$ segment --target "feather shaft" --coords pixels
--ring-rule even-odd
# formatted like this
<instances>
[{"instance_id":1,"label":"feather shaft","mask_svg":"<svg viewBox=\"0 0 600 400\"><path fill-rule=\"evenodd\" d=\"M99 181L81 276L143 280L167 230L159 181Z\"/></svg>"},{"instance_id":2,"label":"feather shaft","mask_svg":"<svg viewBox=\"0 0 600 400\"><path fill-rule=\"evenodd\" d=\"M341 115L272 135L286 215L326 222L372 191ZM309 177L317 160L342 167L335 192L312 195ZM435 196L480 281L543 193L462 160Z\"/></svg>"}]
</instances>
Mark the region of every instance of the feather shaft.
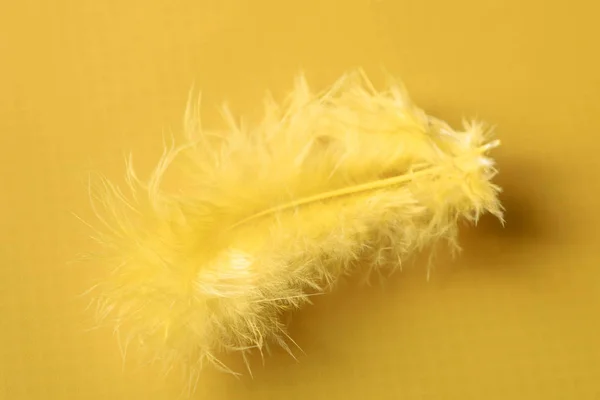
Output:
<instances>
[{"instance_id":1,"label":"feather shaft","mask_svg":"<svg viewBox=\"0 0 600 400\"><path fill-rule=\"evenodd\" d=\"M295 200L291 202L267 209L252 215L232 225L230 229L236 228L259 219L273 214L287 211L319 202L322 202L342 197L396 186L424 176L438 172L443 170L443 166L422 168L416 171L412 171L406 174L378 180L318 194ZM475 150L476 153L483 153L495 147L499 146L500 141L496 140L480 147Z\"/></svg>"}]
</instances>

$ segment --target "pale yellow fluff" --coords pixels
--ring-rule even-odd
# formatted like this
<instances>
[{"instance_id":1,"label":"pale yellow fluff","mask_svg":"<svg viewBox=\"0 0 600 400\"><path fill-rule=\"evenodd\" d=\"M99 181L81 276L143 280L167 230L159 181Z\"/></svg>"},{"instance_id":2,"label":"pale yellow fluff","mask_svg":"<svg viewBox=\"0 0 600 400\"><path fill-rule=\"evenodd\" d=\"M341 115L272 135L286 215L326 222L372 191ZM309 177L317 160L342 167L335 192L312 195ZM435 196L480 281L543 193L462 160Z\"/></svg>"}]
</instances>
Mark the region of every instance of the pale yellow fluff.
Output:
<instances>
[{"instance_id":1,"label":"pale yellow fluff","mask_svg":"<svg viewBox=\"0 0 600 400\"><path fill-rule=\"evenodd\" d=\"M204 130L200 125L198 106L190 106L186 114L183 143L167 149L149 181L140 181L129 162L127 172L127 195L106 179L93 191L95 210L103 224L99 240L108 252L106 262L110 272L96 290L99 316L122 332L124 343L136 343L150 352L150 360L161 360L168 366L180 364L195 372L208 363L227 369L218 356L227 351L262 351L270 342L288 349L291 342L280 315L307 302L311 295L327 292L343 275L357 271L398 267L408 256L442 240L456 246L457 226L460 219L475 221L485 211L502 218L497 186L490 181L496 172L487 151L499 144L479 122L469 122L459 131L426 114L412 103L400 84L392 82L385 91L377 91L360 70L345 75L328 90L316 95L300 75L287 101L280 105L268 98L263 121L253 126L240 126L226 110L227 130ZM176 190L166 190L161 184L164 173L173 174Z\"/></svg>"}]
</instances>

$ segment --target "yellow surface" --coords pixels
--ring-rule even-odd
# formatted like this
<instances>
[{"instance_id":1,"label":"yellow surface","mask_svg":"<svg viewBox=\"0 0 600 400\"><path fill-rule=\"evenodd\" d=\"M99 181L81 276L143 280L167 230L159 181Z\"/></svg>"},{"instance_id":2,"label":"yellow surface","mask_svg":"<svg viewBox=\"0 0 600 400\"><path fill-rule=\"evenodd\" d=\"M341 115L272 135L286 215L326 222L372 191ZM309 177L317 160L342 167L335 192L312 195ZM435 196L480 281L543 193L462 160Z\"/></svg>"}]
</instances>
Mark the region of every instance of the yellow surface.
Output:
<instances>
[{"instance_id":1,"label":"yellow surface","mask_svg":"<svg viewBox=\"0 0 600 400\"><path fill-rule=\"evenodd\" d=\"M600 399L600 251L598 197L600 191L598 117L600 113L599 3L593 1L367 0L328 1L236 0L4 1L0 13L0 399L176 399L180 392L176 380L162 380L157 371L123 362L110 330L85 331L91 324L85 300L77 297L98 275L90 266L72 263L79 252L91 249L87 230L70 212L91 217L86 195L87 173L100 170L113 178L121 177L124 153L134 149L140 168L148 168L159 154L163 131L177 131L191 84L204 91L207 124L215 120L214 106L227 98L236 112L256 113L265 88L283 94L300 67L316 87L328 84L349 68L362 65L377 80L382 67L405 80L419 106L453 122L474 114L496 125L504 146L495 153L502 172L498 181L506 188L507 225L504 230L490 220L464 234L465 253L456 263L440 265L428 284L421 269L396 275L383 287L361 289L349 284L294 317L291 332L305 352L297 363L279 352L265 361L253 360L254 380L209 372L202 377L196 398L219 399Z\"/></svg>"}]
</instances>

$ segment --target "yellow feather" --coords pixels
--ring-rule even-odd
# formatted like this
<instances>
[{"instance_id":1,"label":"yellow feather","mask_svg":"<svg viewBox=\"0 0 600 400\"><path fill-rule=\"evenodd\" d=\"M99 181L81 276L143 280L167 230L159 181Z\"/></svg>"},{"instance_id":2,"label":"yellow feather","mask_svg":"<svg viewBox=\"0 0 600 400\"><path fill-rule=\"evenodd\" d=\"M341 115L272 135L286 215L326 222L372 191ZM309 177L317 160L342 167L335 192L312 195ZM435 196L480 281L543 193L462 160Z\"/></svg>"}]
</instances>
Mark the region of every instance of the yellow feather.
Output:
<instances>
[{"instance_id":1,"label":"yellow feather","mask_svg":"<svg viewBox=\"0 0 600 400\"><path fill-rule=\"evenodd\" d=\"M362 71L346 74L326 92L314 94L300 75L290 96L282 105L268 98L263 121L251 127L240 127L228 110L223 113L229 128L219 132L201 129L198 106L187 108L184 143L167 149L147 183L139 179L129 161L127 168L127 180L130 192L126 195L105 179L95 193L94 208L105 228L99 238L111 257L108 261L111 273L98 289L98 314L126 332L127 344L133 340L151 352L151 359L161 360L168 365L182 364L196 372L207 363L228 370L218 357L219 353L265 348L271 342L287 348L290 340L280 319L282 313L306 303L311 295L327 292L343 275L359 270L394 268L409 256L442 240L456 246L457 226L461 219L475 221L487 211L502 219L502 208L496 196L500 189L490 181L496 172L487 152L499 144L479 122L468 122L460 131L426 114L412 103L401 85L393 82L384 92L375 90ZM161 180L168 169L178 176L177 191L164 190Z\"/></svg>"}]
</instances>

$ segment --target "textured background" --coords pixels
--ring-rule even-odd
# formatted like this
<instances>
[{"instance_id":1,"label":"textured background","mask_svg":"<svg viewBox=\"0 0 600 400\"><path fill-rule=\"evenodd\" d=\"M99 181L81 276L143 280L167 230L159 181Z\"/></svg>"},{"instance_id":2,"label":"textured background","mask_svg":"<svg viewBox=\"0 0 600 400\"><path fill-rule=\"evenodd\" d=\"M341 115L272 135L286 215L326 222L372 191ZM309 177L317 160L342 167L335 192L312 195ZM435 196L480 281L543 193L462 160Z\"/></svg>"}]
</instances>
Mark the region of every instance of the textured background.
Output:
<instances>
[{"instance_id":1,"label":"textured background","mask_svg":"<svg viewBox=\"0 0 600 400\"><path fill-rule=\"evenodd\" d=\"M504 146L495 153L500 164L508 224L503 230L491 219L464 234L465 255L453 264L442 263L428 284L423 269L397 274L382 287L362 288L349 284L294 317L291 331L306 353L298 363L279 353L268 359L264 367L255 359L255 380L207 372L200 383L197 399L527 399L600 399L600 265L598 195L600 190L597 119L600 115L599 4L593 1L482 0L315 0L293 1L269 0L78 0L3 1L0 7L0 400L76 399L176 399L180 390L175 380L162 380L156 371L123 363L111 331L86 331L90 323L85 300L77 297L99 275L91 267L71 263L81 251L90 250L89 231L70 214L74 212L90 218L85 186L89 171L102 171L112 178L121 178L124 153L133 150L141 168L148 168L161 151L163 131L178 131L190 86L203 89L207 124L215 121L215 107L227 99L237 113L255 114L266 88L280 95L290 88L294 74L304 68L312 84L320 88L351 67L363 66L377 83L382 67L405 80L415 100L427 110L456 124L464 116L477 116L496 125Z\"/></svg>"}]
</instances>

